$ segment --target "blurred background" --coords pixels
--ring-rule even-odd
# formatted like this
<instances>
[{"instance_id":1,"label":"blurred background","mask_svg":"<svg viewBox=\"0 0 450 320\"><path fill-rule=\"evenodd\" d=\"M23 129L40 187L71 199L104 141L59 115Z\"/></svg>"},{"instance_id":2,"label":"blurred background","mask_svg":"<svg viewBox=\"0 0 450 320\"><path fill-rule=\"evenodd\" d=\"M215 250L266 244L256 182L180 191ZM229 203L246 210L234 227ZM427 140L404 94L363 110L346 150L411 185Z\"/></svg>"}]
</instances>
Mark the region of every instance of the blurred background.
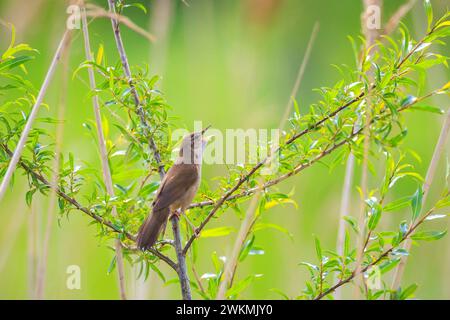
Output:
<instances>
[{"instance_id":1,"label":"blurred background","mask_svg":"<svg viewBox=\"0 0 450 320\"><path fill-rule=\"evenodd\" d=\"M291 91L315 21L320 22L320 26L297 98L302 111L319 98L312 88L332 85L341 78L332 64L354 65L354 58L347 34L356 38L360 33L361 1L353 0L225 0L156 0L140 2L149 10L147 14L134 7L124 11L134 22L157 37L157 42L153 43L125 27L121 27L130 64L149 65L150 73L163 76L159 85L173 109L171 114L180 126L192 129L194 119L218 128L272 128L278 125ZM251 256L238 268L238 276L252 273L263 274L243 294L243 298L266 299L281 298L272 288L280 289L292 298L299 294L310 274L297 263L303 261L315 261L314 234L321 238L323 248L334 249L336 245L340 202L345 166L338 166L332 173L324 166L318 164L280 185L280 190L289 191L295 188L295 199L299 206L276 207L268 212L263 219L281 225L292 233L293 239L272 229L257 233L256 244L266 250L264 255ZM88 226L90 219L74 211L68 219L62 219L52 230L48 259L48 274L45 285L45 299L115 299L119 297L115 272L108 275L107 271L113 252L95 238L95 228ZM19 179L0 204L0 299L24 299L33 297L33 274L42 239L48 200L37 196L30 209L25 203L25 179ZM1 0L0 5L0 19L16 25L18 41L25 42L40 51L35 60L28 64L29 79L39 88L65 26L67 2L59 0ZM414 247L407 266L404 283L418 282L419 286L416 297L426 299L450 299L450 237L446 235L442 240ZM86 84L75 78L69 84L63 152L74 152L77 160L100 165L95 145L81 123L94 118ZM406 116L409 130L403 148L413 148L422 158L416 168L421 174L425 174L443 118L432 113L410 113ZM171 299L180 298L177 284L165 285L153 272L146 283L133 280L135 273L127 264L129 297ZM201 274L214 271L210 256L214 250L219 255L229 255L235 237L235 233L225 237L200 240L197 272ZM110 20L98 17L90 25L92 47L95 52L102 43L110 63L118 60ZM417 3L403 20L417 40L426 30L426 19L421 0ZM40 115L56 116L61 85L60 67L45 98L50 108L42 108ZM85 59L81 33L76 31L69 58L71 73ZM438 67L430 70L428 88L437 88L449 80L449 69ZM66 284L68 265L81 266L81 290L68 290ZM429 202L435 200L442 186L445 170L445 160L440 163L436 186L432 187ZM382 15L383 23L405 0L385 1ZM400 182L394 192L396 196L412 194L417 188L416 184ZM210 226L231 225L239 227L239 221L231 211ZM219 165L204 166L204 179L208 180L226 171ZM10 42L10 30L0 25L0 49L4 50ZM437 17L444 13L449 4L448 0L433 0L432 4ZM410 213L406 211L383 217L383 224L387 227ZM444 109L449 107L448 96L433 97L432 103ZM355 185L350 214L356 215L360 206ZM448 219L432 222L434 228L447 229ZM376 187L383 174L382 169L378 176L371 176L371 187ZM160 264L168 279L175 278L175 273ZM95 0L95 4L107 8L107 1ZM360 182L359 167L355 170L355 182ZM352 288L344 291L344 297L351 296ZM87 74L83 71L79 74L87 82Z\"/></svg>"}]
</instances>

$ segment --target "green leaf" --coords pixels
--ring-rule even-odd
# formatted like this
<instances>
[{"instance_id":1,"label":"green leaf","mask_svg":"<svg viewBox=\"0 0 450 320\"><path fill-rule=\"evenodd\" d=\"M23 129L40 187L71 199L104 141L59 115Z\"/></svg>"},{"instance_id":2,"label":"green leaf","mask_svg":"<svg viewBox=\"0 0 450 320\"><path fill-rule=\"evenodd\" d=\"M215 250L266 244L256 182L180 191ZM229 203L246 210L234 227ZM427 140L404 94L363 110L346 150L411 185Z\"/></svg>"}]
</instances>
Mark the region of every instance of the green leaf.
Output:
<instances>
[{"instance_id":1,"label":"green leaf","mask_svg":"<svg viewBox=\"0 0 450 320\"><path fill-rule=\"evenodd\" d=\"M377 204L372 208L371 213L369 220L368 225L369 230L374 230L378 224L381 217L382 210L380 205Z\"/></svg>"},{"instance_id":2,"label":"green leaf","mask_svg":"<svg viewBox=\"0 0 450 320\"><path fill-rule=\"evenodd\" d=\"M278 294L286 300L290 300L289 296L285 293L279 289L275 288L272 288L268 290L274 292Z\"/></svg>"},{"instance_id":3,"label":"green leaf","mask_svg":"<svg viewBox=\"0 0 450 320\"><path fill-rule=\"evenodd\" d=\"M201 232L200 236L201 238L205 238L216 237L225 236L229 234L235 230L233 227L225 226L223 227L219 227L215 228L207 229Z\"/></svg>"},{"instance_id":4,"label":"green leaf","mask_svg":"<svg viewBox=\"0 0 450 320\"><path fill-rule=\"evenodd\" d=\"M432 7L430 1L431 0L425 0L424 3L425 11L426 11L428 27L428 31L431 30L431 26L433 21L433 14Z\"/></svg>"},{"instance_id":5,"label":"green leaf","mask_svg":"<svg viewBox=\"0 0 450 320\"><path fill-rule=\"evenodd\" d=\"M322 259L322 251L320 241L316 236L315 239L315 244L316 254L320 262Z\"/></svg>"},{"instance_id":6,"label":"green leaf","mask_svg":"<svg viewBox=\"0 0 450 320\"><path fill-rule=\"evenodd\" d=\"M421 231L423 232L418 232L412 235L410 239L417 240L432 241L441 239L442 238L446 235L447 231Z\"/></svg>"},{"instance_id":7,"label":"green leaf","mask_svg":"<svg viewBox=\"0 0 450 320\"><path fill-rule=\"evenodd\" d=\"M418 285L416 284L412 284L402 291L399 297L400 300L404 300L408 298L413 295L416 290L418 287Z\"/></svg>"},{"instance_id":8,"label":"green leaf","mask_svg":"<svg viewBox=\"0 0 450 320\"><path fill-rule=\"evenodd\" d=\"M13 69L14 68L24 64L25 63L29 61L34 59L34 56L22 56L0 62L0 72Z\"/></svg>"},{"instance_id":9,"label":"green leaf","mask_svg":"<svg viewBox=\"0 0 450 320\"><path fill-rule=\"evenodd\" d=\"M290 238L292 239L293 237L291 233L285 228L276 224L270 223L257 223L253 229L254 232L266 229L272 229L277 230L285 234Z\"/></svg>"},{"instance_id":10,"label":"green leaf","mask_svg":"<svg viewBox=\"0 0 450 320\"><path fill-rule=\"evenodd\" d=\"M123 8L131 7L135 7L141 10L146 14L147 14L147 10L145 6L143 4L139 3L133 3L125 5L124 4Z\"/></svg>"},{"instance_id":11,"label":"green leaf","mask_svg":"<svg viewBox=\"0 0 450 320\"><path fill-rule=\"evenodd\" d=\"M411 201L411 196L406 196L393 201L389 203L383 207L383 211L395 211L406 207L410 205Z\"/></svg>"},{"instance_id":12,"label":"green leaf","mask_svg":"<svg viewBox=\"0 0 450 320\"><path fill-rule=\"evenodd\" d=\"M143 187L139 192L139 196L144 197L146 197L158 189L160 184L159 182L151 182Z\"/></svg>"},{"instance_id":13,"label":"green leaf","mask_svg":"<svg viewBox=\"0 0 450 320\"><path fill-rule=\"evenodd\" d=\"M397 266L401 259L400 258L396 258L396 259L389 260L380 265L380 270L382 274L386 273L391 270Z\"/></svg>"},{"instance_id":14,"label":"green leaf","mask_svg":"<svg viewBox=\"0 0 450 320\"><path fill-rule=\"evenodd\" d=\"M254 240L255 240L255 236L253 234L252 237L244 243L244 244L240 251L239 257L239 261L243 261L248 255L253 246Z\"/></svg>"},{"instance_id":15,"label":"green leaf","mask_svg":"<svg viewBox=\"0 0 450 320\"><path fill-rule=\"evenodd\" d=\"M255 278L259 277L261 275L251 275L239 282L235 285L229 289L227 290L226 295L227 297L231 297L236 296L243 291L253 282Z\"/></svg>"},{"instance_id":16,"label":"green leaf","mask_svg":"<svg viewBox=\"0 0 450 320\"><path fill-rule=\"evenodd\" d=\"M413 110L428 112L438 114L443 114L444 112L443 110L437 107L428 105L416 105L409 107L409 110L415 111Z\"/></svg>"},{"instance_id":17,"label":"green leaf","mask_svg":"<svg viewBox=\"0 0 450 320\"><path fill-rule=\"evenodd\" d=\"M416 191L411 200L412 216L412 220L415 221L420 214L422 208L422 204L423 194L422 187L419 187Z\"/></svg>"},{"instance_id":18,"label":"green leaf","mask_svg":"<svg viewBox=\"0 0 450 320\"><path fill-rule=\"evenodd\" d=\"M115 254L111 261L108 268L107 273L107 274L111 274L114 269L115 269L116 263L116 257Z\"/></svg>"}]
</instances>

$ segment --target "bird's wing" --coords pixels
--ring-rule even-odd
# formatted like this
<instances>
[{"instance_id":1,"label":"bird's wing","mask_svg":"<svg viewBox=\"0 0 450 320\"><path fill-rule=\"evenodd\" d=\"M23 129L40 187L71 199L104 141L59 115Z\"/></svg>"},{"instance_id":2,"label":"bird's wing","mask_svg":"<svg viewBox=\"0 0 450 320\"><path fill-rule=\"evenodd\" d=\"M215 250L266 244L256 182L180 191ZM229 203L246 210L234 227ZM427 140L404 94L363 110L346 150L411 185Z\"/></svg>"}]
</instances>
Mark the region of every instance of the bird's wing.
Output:
<instances>
[{"instance_id":1,"label":"bird's wing","mask_svg":"<svg viewBox=\"0 0 450 320\"><path fill-rule=\"evenodd\" d=\"M166 175L154 201L153 205L155 210L160 210L164 208L168 207L174 202L180 198L193 184L197 182L198 176L198 167L194 164L182 164L180 165L173 165L169 170Z\"/></svg>"}]
</instances>

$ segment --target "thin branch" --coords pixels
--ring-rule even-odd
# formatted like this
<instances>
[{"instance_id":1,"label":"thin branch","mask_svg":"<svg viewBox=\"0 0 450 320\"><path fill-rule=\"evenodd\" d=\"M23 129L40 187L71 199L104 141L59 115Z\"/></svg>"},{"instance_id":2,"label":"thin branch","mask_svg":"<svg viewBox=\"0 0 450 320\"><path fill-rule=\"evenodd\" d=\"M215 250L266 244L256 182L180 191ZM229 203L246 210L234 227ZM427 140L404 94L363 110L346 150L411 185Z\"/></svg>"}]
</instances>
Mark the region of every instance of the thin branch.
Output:
<instances>
[{"instance_id":1,"label":"thin branch","mask_svg":"<svg viewBox=\"0 0 450 320\"><path fill-rule=\"evenodd\" d=\"M359 269L360 270L355 269L350 276L346 278L341 280L337 283L315 297L314 300L319 300L331 293L345 284L353 280L357 276L366 272L369 268L378 264L392 252L396 247L392 246L385 251L376 259L364 267ZM400 244L410 239L410 237L421 224L425 221L427 217L435 211L435 208L432 208L417 222L411 226L402 238L399 243Z\"/></svg>"},{"instance_id":2,"label":"thin branch","mask_svg":"<svg viewBox=\"0 0 450 320\"><path fill-rule=\"evenodd\" d=\"M70 30L65 30L48 70L31 112L28 117L27 121L13 155L10 161L6 172L0 186L0 201L2 200L5 193L7 189L13 174L19 161L27 140L32 127L34 121L38 113L40 105L42 104L45 95L54 73L56 66L60 59L64 48L67 44L68 35L70 32Z\"/></svg>"},{"instance_id":3,"label":"thin branch","mask_svg":"<svg viewBox=\"0 0 450 320\"><path fill-rule=\"evenodd\" d=\"M87 16L95 18L101 17L106 18L113 19L118 21L132 30L141 35L147 39L151 42L155 42L157 40L155 36L137 25L127 17L116 13L112 13L107 11L100 7L90 3L85 5L88 10L86 13Z\"/></svg>"},{"instance_id":4,"label":"thin branch","mask_svg":"<svg viewBox=\"0 0 450 320\"><path fill-rule=\"evenodd\" d=\"M174 214L171 219L173 233L174 237L175 250L177 257L178 263L179 269L178 267L178 272L183 300L191 300L192 298L189 278L188 277L186 263L186 258L183 252L182 242L179 222L178 220L178 216Z\"/></svg>"},{"instance_id":5,"label":"thin branch","mask_svg":"<svg viewBox=\"0 0 450 320\"><path fill-rule=\"evenodd\" d=\"M269 160L270 156L268 156L253 167L248 173L241 177L235 185L230 189L215 203L213 208L198 228L197 232L201 232L206 225L224 203L232 197L232 196L239 188L242 185L255 173ZM354 103L360 100L364 97L364 93L361 93L360 95L350 101L329 114L314 124L300 132L294 135L286 141L283 147L287 146L291 144L299 138L313 131L319 127L325 122L329 119L333 117L340 112L344 110ZM196 235L193 235L188 241L183 251L185 255L187 251L197 237ZM282 148L278 146L272 154L278 153ZM190 207L198 207L198 204L194 204Z\"/></svg>"},{"instance_id":6,"label":"thin branch","mask_svg":"<svg viewBox=\"0 0 450 320\"><path fill-rule=\"evenodd\" d=\"M153 153L155 160L158 165L158 170L161 181L165 175L164 164L162 163L159 151L152 137L150 127L147 122L145 112L142 107L138 93L132 81L131 72L128 60L123 43L119 27L119 22L116 18L111 18L112 25L116 44L118 50L125 75L128 79L128 81L135 104L136 110L145 133L148 137L148 143L150 148ZM178 267L178 275L181 285L183 299L190 300L191 298L190 286L182 243L178 218L174 215L171 220L175 243L175 250L177 255ZM115 0L108 0L109 9L112 14L115 14Z\"/></svg>"},{"instance_id":7,"label":"thin branch","mask_svg":"<svg viewBox=\"0 0 450 320\"><path fill-rule=\"evenodd\" d=\"M247 238L256 219L255 212L261 191L261 187L260 186L252 200L239 230L230 256L225 265L224 273L221 281L219 287L216 299L221 300L226 299L226 292L232 284L238 263L239 254L244 243ZM298 71L297 77L283 115L280 122L279 128L283 128L288 120L289 115L291 111L293 102L298 92L300 85L312 48L314 42L319 29L319 24L317 21L314 25L310 38L308 42L306 51L303 57L303 60ZM272 162L273 157L276 153L275 148L272 148L269 159L264 162L267 163ZM259 180L258 185L262 186L263 181Z\"/></svg>"},{"instance_id":8,"label":"thin branch","mask_svg":"<svg viewBox=\"0 0 450 320\"><path fill-rule=\"evenodd\" d=\"M71 197L64 192L58 187L56 187L56 192L58 196L68 203L72 205L76 209L86 214L98 222L103 226L105 226L115 232L123 234L128 240L135 242L136 238L132 235L124 230L121 229L109 221L91 211L78 202L76 199ZM26 172L34 177L42 183L49 189L55 189L47 179L41 174L32 170L27 164L22 161L19 161L18 165L23 168ZM178 268L175 262L157 250L153 249L149 249L148 251L156 256L160 259L167 263L174 271L178 272ZM6 145L0 144L0 147L11 157L13 154Z\"/></svg>"},{"instance_id":9,"label":"thin branch","mask_svg":"<svg viewBox=\"0 0 450 320\"><path fill-rule=\"evenodd\" d=\"M119 21L112 17L111 19L112 27L114 32L115 42L117 47L124 73L128 81L134 101L137 113L140 119L141 124L148 139L148 144L150 149L153 154L158 165L158 171L160 175L161 181L165 174L163 163L162 165L161 157L159 151L156 146L156 144L151 135L151 128L147 122L145 112L142 107L138 93L135 86L133 82L131 71L121 35L119 25ZM113 16L116 14L115 9L115 0L108 0L109 9Z\"/></svg>"},{"instance_id":10,"label":"thin branch","mask_svg":"<svg viewBox=\"0 0 450 320\"><path fill-rule=\"evenodd\" d=\"M336 149L349 142L349 139L353 138L361 133L364 127L362 127L350 135L347 140L343 140L343 141L326 150L318 156L305 164L300 164L291 171L279 177L267 182L261 187L257 187L245 190L240 193L233 195L245 181L247 181L263 164L264 160L259 163L245 175L240 178L234 187L228 190L219 200L215 201L211 200L193 204L190 208L209 206L213 206L213 207L207 216L200 225L197 230L198 234L202 230L219 209L225 202L248 196L256 192L260 188L264 190L296 174L310 166L314 163L330 153ZM427 94L417 99L411 103L398 109L399 112L406 110L413 105L437 93L441 89L438 89ZM183 250L185 255L189 248L198 236L193 235L186 244ZM310 130L306 129L300 133L293 136L294 137L300 137L305 134L310 132ZM311 127L317 128L318 123L323 123L325 119L330 119L330 114L324 118ZM291 137L285 145L294 141ZM378 119L371 118L371 123ZM360 99L364 96L361 94L358 98ZM342 110L343 106L338 109ZM332 114L337 113L335 110ZM280 147L279 150L283 147Z\"/></svg>"},{"instance_id":11,"label":"thin branch","mask_svg":"<svg viewBox=\"0 0 450 320\"><path fill-rule=\"evenodd\" d=\"M62 142L64 130L64 125L63 121L66 108L66 103L68 82L70 42L71 33L69 34L68 45L64 48L63 57L62 85L60 98L57 118L59 121L56 128L55 147L55 157L53 161L53 169L54 171L51 180L52 187L49 199L49 208L47 214L47 219L44 234L44 238L42 246L42 253L38 262L36 288L36 299L42 299L44 292L44 286L46 275L48 261L48 252L51 233L56 207L55 207L57 196L55 189L58 183L59 175L59 170L60 154L62 147Z\"/></svg>"},{"instance_id":12,"label":"thin branch","mask_svg":"<svg viewBox=\"0 0 450 320\"><path fill-rule=\"evenodd\" d=\"M115 196L110 168L108 158L108 152L106 146L106 139L104 135L98 95L92 95L92 101L95 117L97 132L97 136L101 161L102 170L105 187L110 198L114 198ZM120 296L122 300L126 300L126 294L125 275L122 249L120 239L116 237L115 242L115 246L116 262L118 273ZM87 61L93 61L91 50L88 27L86 15L84 6L82 8L82 28L84 39L85 56ZM91 90L95 92L96 86L94 71L92 67L88 67L89 82ZM116 206L112 206L112 217L117 217L118 215ZM85 4L82 0L82 5Z\"/></svg>"}]
</instances>

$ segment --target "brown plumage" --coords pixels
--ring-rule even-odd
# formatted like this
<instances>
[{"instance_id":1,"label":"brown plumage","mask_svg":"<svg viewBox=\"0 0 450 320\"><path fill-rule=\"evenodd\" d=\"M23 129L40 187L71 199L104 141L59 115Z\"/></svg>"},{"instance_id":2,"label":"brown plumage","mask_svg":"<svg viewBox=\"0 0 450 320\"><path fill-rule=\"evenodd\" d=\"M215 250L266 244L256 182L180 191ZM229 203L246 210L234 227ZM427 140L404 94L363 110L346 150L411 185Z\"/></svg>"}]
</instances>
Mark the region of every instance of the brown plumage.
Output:
<instances>
[{"instance_id":1,"label":"brown plumage","mask_svg":"<svg viewBox=\"0 0 450 320\"><path fill-rule=\"evenodd\" d=\"M161 232L162 232L170 215L180 209L182 213L191 203L198 189L201 175L201 160L204 147L207 141L203 139L203 134L206 129L201 132L194 133L184 138L180 150L180 156L166 174L160 186L152 205L152 212L146 219L140 228L137 238L137 245L139 249L146 250L153 246Z\"/></svg>"}]
</instances>

